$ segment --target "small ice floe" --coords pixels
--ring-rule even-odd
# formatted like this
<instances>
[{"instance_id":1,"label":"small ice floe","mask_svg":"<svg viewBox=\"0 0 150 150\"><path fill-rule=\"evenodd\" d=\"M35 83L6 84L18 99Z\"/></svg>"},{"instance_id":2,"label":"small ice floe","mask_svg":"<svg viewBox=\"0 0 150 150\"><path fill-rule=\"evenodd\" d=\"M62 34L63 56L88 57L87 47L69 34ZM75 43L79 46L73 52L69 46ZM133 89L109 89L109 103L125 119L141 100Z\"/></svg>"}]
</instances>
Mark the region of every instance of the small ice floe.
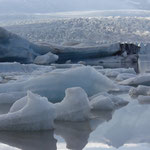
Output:
<instances>
[{"instance_id":1,"label":"small ice floe","mask_svg":"<svg viewBox=\"0 0 150 150\"><path fill-rule=\"evenodd\" d=\"M100 72L105 75L109 77L114 77L115 78L120 74L129 74L136 75L136 73L134 69L132 68L126 68L128 69L124 68L117 68L115 69L103 69L97 70Z\"/></svg>"},{"instance_id":2,"label":"small ice floe","mask_svg":"<svg viewBox=\"0 0 150 150\"><path fill-rule=\"evenodd\" d=\"M87 120L89 118L90 110L91 109L90 106L88 97L86 93L82 88L78 87L73 87L75 88L70 88L65 91L66 95L62 101L62 102L54 104L55 105L56 113L56 120L75 121L80 121Z\"/></svg>"},{"instance_id":3,"label":"small ice floe","mask_svg":"<svg viewBox=\"0 0 150 150\"><path fill-rule=\"evenodd\" d=\"M150 96L146 96L140 95L138 97L138 102L141 104L150 104Z\"/></svg>"},{"instance_id":4,"label":"small ice floe","mask_svg":"<svg viewBox=\"0 0 150 150\"><path fill-rule=\"evenodd\" d=\"M49 52L46 54L38 56L34 59L34 63L40 65L48 65L52 63L57 61L59 57L57 55L53 54L50 52Z\"/></svg>"},{"instance_id":5,"label":"small ice floe","mask_svg":"<svg viewBox=\"0 0 150 150\"><path fill-rule=\"evenodd\" d=\"M24 74L31 73L29 74L33 73L38 72L44 73L42 72L48 71L50 72L51 71L55 68L51 66L41 66L33 64L22 64L17 62L11 63L7 62L5 63L0 63L0 74L4 74L8 75L9 74L13 75L20 74Z\"/></svg>"},{"instance_id":6,"label":"small ice floe","mask_svg":"<svg viewBox=\"0 0 150 150\"><path fill-rule=\"evenodd\" d=\"M114 110L115 106L111 99L108 97L101 95L91 100L90 103L93 110L110 110L110 111Z\"/></svg>"},{"instance_id":7,"label":"small ice floe","mask_svg":"<svg viewBox=\"0 0 150 150\"><path fill-rule=\"evenodd\" d=\"M136 98L140 95L146 96L150 96L150 87L148 86L139 85L137 88L131 88L129 92L129 94L132 98Z\"/></svg>"},{"instance_id":8,"label":"small ice floe","mask_svg":"<svg viewBox=\"0 0 150 150\"><path fill-rule=\"evenodd\" d=\"M11 108L8 114L0 115L0 130L21 130L25 131L27 130L31 131L42 130L46 130L54 128L53 121L55 117L55 112L54 105L49 102L48 103L48 99L32 93L33 92L28 91L27 94L27 96L15 102Z\"/></svg>"},{"instance_id":9,"label":"small ice floe","mask_svg":"<svg viewBox=\"0 0 150 150\"><path fill-rule=\"evenodd\" d=\"M136 74L126 73L121 73L117 75L116 80L117 81L121 81L131 78L136 77Z\"/></svg>"},{"instance_id":10,"label":"small ice floe","mask_svg":"<svg viewBox=\"0 0 150 150\"><path fill-rule=\"evenodd\" d=\"M105 76L98 72L93 68L88 66L88 67L83 66L85 67L82 67L72 68L62 72L50 72L46 74L44 74L26 81L20 82L1 84L0 85L0 93L22 92L25 92L29 90L42 96L44 96L48 98L51 102L56 102L60 101L64 98L65 94L65 90L68 88L75 87L80 87L84 89L88 96L92 96L100 92L106 92L113 89L117 88L116 84L111 80Z\"/></svg>"},{"instance_id":11,"label":"small ice floe","mask_svg":"<svg viewBox=\"0 0 150 150\"><path fill-rule=\"evenodd\" d=\"M57 69L63 69L70 68L83 67L85 65L81 64L51 64L51 66L53 66Z\"/></svg>"},{"instance_id":12,"label":"small ice floe","mask_svg":"<svg viewBox=\"0 0 150 150\"><path fill-rule=\"evenodd\" d=\"M140 85L150 86L150 74L142 74L144 75L140 75L126 80L120 82L120 84L125 85L137 86Z\"/></svg>"},{"instance_id":13,"label":"small ice floe","mask_svg":"<svg viewBox=\"0 0 150 150\"><path fill-rule=\"evenodd\" d=\"M111 95L112 94L104 93L100 93L90 98L91 102L90 100L90 104L93 110L113 110L120 107L126 106L129 102L119 97Z\"/></svg>"}]
</instances>

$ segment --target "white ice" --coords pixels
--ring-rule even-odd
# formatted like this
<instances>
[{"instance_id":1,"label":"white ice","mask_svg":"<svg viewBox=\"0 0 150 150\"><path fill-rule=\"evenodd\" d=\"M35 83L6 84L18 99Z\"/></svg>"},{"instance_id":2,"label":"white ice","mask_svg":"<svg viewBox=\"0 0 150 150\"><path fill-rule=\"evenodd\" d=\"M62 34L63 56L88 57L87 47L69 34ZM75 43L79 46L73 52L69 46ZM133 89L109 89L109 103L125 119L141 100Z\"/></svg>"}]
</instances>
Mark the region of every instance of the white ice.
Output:
<instances>
[{"instance_id":1,"label":"white ice","mask_svg":"<svg viewBox=\"0 0 150 150\"><path fill-rule=\"evenodd\" d=\"M136 76L135 74L127 73L120 73L122 74L118 74L116 78L116 81L122 81L133 77L137 77Z\"/></svg>"},{"instance_id":2,"label":"white ice","mask_svg":"<svg viewBox=\"0 0 150 150\"><path fill-rule=\"evenodd\" d=\"M146 96L150 96L150 87L148 86L139 85L138 87L134 88L135 87L131 88L131 90L129 92L130 96L134 98L136 98L140 95Z\"/></svg>"},{"instance_id":3,"label":"white ice","mask_svg":"<svg viewBox=\"0 0 150 150\"><path fill-rule=\"evenodd\" d=\"M34 63L40 65L48 65L57 61L59 57L57 55L53 54L50 52L47 53L43 55L38 56L34 59Z\"/></svg>"},{"instance_id":4,"label":"white ice","mask_svg":"<svg viewBox=\"0 0 150 150\"><path fill-rule=\"evenodd\" d=\"M77 67L79 68L74 68L67 70L63 72L52 72L42 75L38 77L32 78L29 80L21 82L9 83L4 84L0 84L0 93L21 92L25 92L29 90L42 96L43 96L47 97L50 101L55 102L61 101L64 98L65 94L65 90L68 88L75 87L79 87L83 88L86 92L88 96L91 96L100 92L106 92L113 89L117 89L117 87L114 83L114 82L95 70L94 68L90 67Z\"/></svg>"},{"instance_id":5,"label":"white ice","mask_svg":"<svg viewBox=\"0 0 150 150\"><path fill-rule=\"evenodd\" d=\"M42 130L46 130L54 128L53 121L55 117L55 110L53 104L49 103L47 98L31 93L33 92L28 91L27 94L27 96L13 104L13 105L11 108L9 113L8 114L0 115L0 130L27 130L31 131Z\"/></svg>"},{"instance_id":6,"label":"white ice","mask_svg":"<svg viewBox=\"0 0 150 150\"><path fill-rule=\"evenodd\" d=\"M116 77L120 74L125 74L123 73L130 74L136 75L136 73L134 69L132 68L117 68L115 69L99 69L98 71L105 75L109 77Z\"/></svg>"},{"instance_id":7,"label":"white ice","mask_svg":"<svg viewBox=\"0 0 150 150\"><path fill-rule=\"evenodd\" d=\"M89 118L90 110L91 109L90 106L88 97L86 93L83 89L79 87L74 87L76 88L70 88L65 91L66 94L62 102L58 103L55 104L56 114L56 120L75 121L80 121L87 120Z\"/></svg>"},{"instance_id":8,"label":"white ice","mask_svg":"<svg viewBox=\"0 0 150 150\"><path fill-rule=\"evenodd\" d=\"M90 104L93 110L95 109L96 110L113 110L120 107L125 106L129 103L128 101L116 96L106 93L98 93L98 94L91 97L90 100Z\"/></svg>"},{"instance_id":9,"label":"white ice","mask_svg":"<svg viewBox=\"0 0 150 150\"><path fill-rule=\"evenodd\" d=\"M133 86L144 85L149 86L150 84L150 74L141 74L141 75L131 78L128 79L120 82L120 84L125 85L129 85Z\"/></svg>"}]
</instances>

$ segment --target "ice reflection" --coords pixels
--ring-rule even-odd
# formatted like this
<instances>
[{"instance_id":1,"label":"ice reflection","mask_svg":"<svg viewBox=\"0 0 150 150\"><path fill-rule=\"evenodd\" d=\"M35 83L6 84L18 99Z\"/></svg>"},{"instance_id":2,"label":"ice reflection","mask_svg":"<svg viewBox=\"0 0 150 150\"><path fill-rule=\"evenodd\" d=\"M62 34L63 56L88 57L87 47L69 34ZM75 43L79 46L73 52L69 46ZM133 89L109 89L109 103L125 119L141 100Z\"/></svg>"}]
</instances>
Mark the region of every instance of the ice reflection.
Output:
<instances>
[{"instance_id":1,"label":"ice reflection","mask_svg":"<svg viewBox=\"0 0 150 150\"><path fill-rule=\"evenodd\" d=\"M92 141L105 143L113 147L118 148L122 146L127 143L150 143L150 129L149 131L150 123L150 119L149 115L150 113L150 105L141 105L137 103L139 102L133 101L127 106L121 109L116 111L113 116L113 119L109 121L111 122L105 123L103 124L96 129L91 135L89 141Z\"/></svg>"},{"instance_id":2,"label":"ice reflection","mask_svg":"<svg viewBox=\"0 0 150 150\"><path fill-rule=\"evenodd\" d=\"M67 146L65 146L69 149L81 150L88 144L88 140L91 133L92 132L101 124L106 121L110 120L112 117L112 112L100 112L96 111L98 112L93 112L93 116L99 115L99 118L90 120L85 122L55 122L55 128L56 126L55 133L55 134L61 136L65 141Z\"/></svg>"},{"instance_id":3,"label":"ice reflection","mask_svg":"<svg viewBox=\"0 0 150 150\"><path fill-rule=\"evenodd\" d=\"M49 131L33 132L7 132L3 131L1 132L0 133L0 143L1 143L8 145L12 147L15 147L11 149L13 150L18 150L18 149L24 150L56 150L56 144L57 140L55 138L54 140L53 131ZM1 148L1 144L0 145L0 150ZM10 149L12 148L8 149L8 150L12 150ZM15 148L19 148L17 149L16 149Z\"/></svg>"},{"instance_id":4,"label":"ice reflection","mask_svg":"<svg viewBox=\"0 0 150 150\"><path fill-rule=\"evenodd\" d=\"M55 122L55 131L33 132L0 132L0 149L5 150L19 150L17 149L24 150L57 150L55 149L63 150L67 149L82 150L82 149L89 150L101 149L102 150L117 150L115 149L122 150L150 150L150 129L149 131L150 123L150 116L149 118L150 110L150 105L141 105L136 101L132 101L125 107L115 111L116 112L92 112L93 119L83 122L58 122L60 121Z\"/></svg>"}]
</instances>

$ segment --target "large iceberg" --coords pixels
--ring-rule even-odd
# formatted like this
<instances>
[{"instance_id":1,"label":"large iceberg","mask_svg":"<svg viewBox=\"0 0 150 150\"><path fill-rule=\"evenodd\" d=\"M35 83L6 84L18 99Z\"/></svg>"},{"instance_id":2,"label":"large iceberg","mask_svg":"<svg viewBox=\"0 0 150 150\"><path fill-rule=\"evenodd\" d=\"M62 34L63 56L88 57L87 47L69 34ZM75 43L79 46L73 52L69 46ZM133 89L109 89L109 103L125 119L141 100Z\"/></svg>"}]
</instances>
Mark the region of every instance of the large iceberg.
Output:
<instances>
[{"instance_id":1,"label":"large iceberg","mask_svg":"<svg viewBox=\"0 0 150 150\"><path fill-rule=\"evenodd\" d=\"M100 92L106 92L113 89L117 89L117 87L114 83L114 82L95 70L94 68L87 66L89 67L83 67L73 68L65 71L59 72L52 72L42 75L38 77L32 78L26 81L20 82L11 83L3 84L0 85L0 93L13 92L25 92L29 90L42 96L43 96L47 97L50 101L55 102L61 101L64 97L65 95L65 91L67 88L76 87L80 87L84 89L88 96L91 96Z\"/></svg>"},{"instance_id":2,"label":"large iceberg","mask_svg":"<svg viewBox=\"0 0 150 150\"><path fill-rule=\"evenodd\" d=\"M106 45L92 46L81 47L65 46L60 46L54 45L52 46L52 50L51 52L59 56L59 60L57 61L62 62L66 62L67 60L71 60L73 61L86 59L91 58L89 59L93 58L97 58L101 57L112 56L116 54L116 53L120 51L120 43L115 43L113 44Z\"/></svg>"},{"instance_id":3,"label":"large iceberg","mask_svg":"<svg viewBox=\"0 0 150 150\"><path fill-rule=\"evenodd\" d=\"M32 63L34 61L35 57L42 55L47 53L48 52L47 48L45 51L45 47L39 46L32 43L22 38L17 35L10 32L0 27L0 61L3 62L13 62L15 61L25 63ZM54 61L52 61L53 59L52 60L51 58L51 62L56 62ZM50 50L52 48L49 48L49 52ZM51 56L53 55L51 52Z\"/></svg>"},{"instance_id":4,"label":"large iceberg","mask_svg":"<svg viewBox=\"0 0 150 150\"><path fill-rule=\"evenodd\" d=\"M53 104L52 104L49 102L48 102L47 98L34 94L29 91L27 92L27 96L15 102L11 108L8 114L0 115L0 130L28 130L32 131L39 130L43 130L52 129L54 125L53 126L53 121L55 117L55 110Z\"/></svg>"}]
</instances>

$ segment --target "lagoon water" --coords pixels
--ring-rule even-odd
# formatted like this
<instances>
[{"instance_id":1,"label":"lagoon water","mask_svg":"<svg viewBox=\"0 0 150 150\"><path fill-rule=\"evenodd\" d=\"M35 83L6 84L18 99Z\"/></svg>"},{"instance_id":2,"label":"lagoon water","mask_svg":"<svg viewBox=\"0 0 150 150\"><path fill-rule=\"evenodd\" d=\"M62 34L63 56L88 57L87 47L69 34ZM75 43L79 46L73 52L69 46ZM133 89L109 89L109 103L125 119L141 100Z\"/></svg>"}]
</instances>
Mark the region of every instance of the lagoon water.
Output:
<instances>
[{"instance_id":1,"label":"lagoon water","mask_svg":"<svg viewBox=\"0 0 150 150\"><path fill-rule=\"evenodd\" d=\"M75 150L117 150L115 149L122 150L150 150L150 129L149 131L150 123L150 116L149 118L150 110L150 105L146 104L141 105L137 101L130 98L128 94L124 93L120 93L118 96L122 97L129 100L130 102L128 105L115 111L116 112L104 111L92 112L93 119L83 122L58 122L60 121L55 122L55 129L50 131L28 132L12 132L0 131L0 150L59 150L66 150L70 149ZM0 114L7 113L10 107L9 105L0 105Z\"/></svg>"}]
</instances>

